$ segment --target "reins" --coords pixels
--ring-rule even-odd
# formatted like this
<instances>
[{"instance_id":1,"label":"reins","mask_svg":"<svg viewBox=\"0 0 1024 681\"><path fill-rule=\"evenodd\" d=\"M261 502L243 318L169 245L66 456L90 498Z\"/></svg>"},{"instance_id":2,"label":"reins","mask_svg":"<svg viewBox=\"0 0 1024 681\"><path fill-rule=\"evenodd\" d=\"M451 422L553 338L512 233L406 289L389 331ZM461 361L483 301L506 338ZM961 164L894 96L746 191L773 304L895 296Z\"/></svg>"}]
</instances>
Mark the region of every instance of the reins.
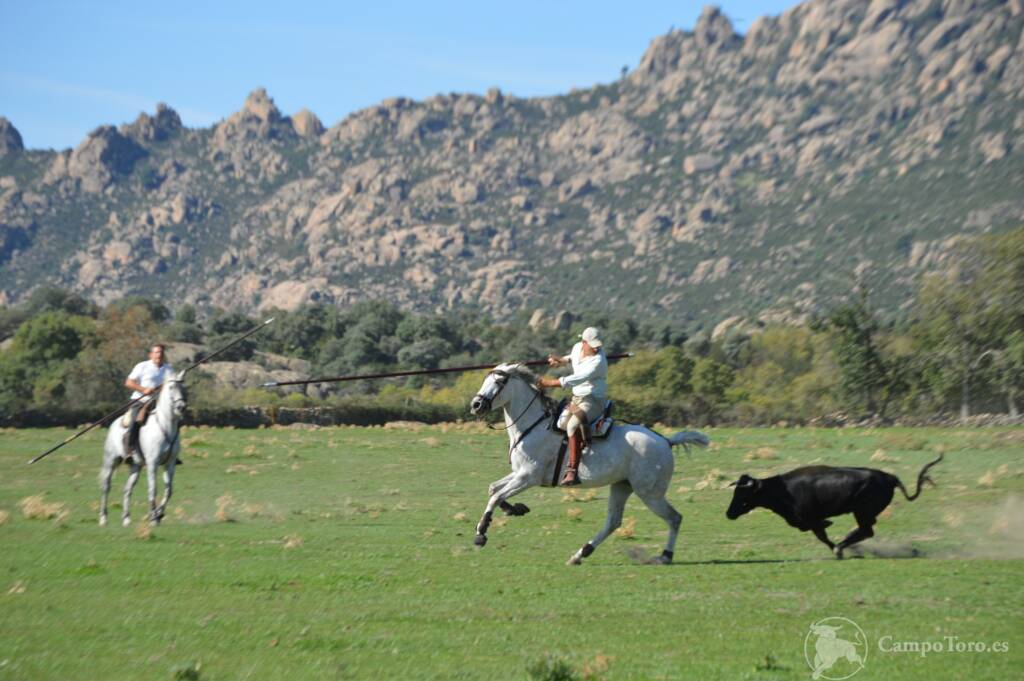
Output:
<instances>
[{"instance_id":1,"label":"reins","mask_svg":"<svg viewBox=\"0 0 1024 681\"><path fill-rule=\"evenodd\" d=\"M169 454L173 454L173 449L180 435L181 428L180 423L176 424L172 415L170 428L173 429L173 436L167 450ZM164 435L165 438L172 434L162 422L161 416L158 408L160 404L156 403L153 408L153 418L157 425ZM158 387L163 388L166 383ZM173 403L171 404L173 414ZM159 397L155 399L159 400ZM187 404L187 400L184 402Z\"/></svg>"},{"instance_id":2,"label":"reins","mask_svg":"<svg viewBox=\"0 0 1024 681\"><path fill-rule=\"evenodd\" d=\"M506 377L506 381L501 384L501 389L493 396L488 399L493 400L504 388L507 383L507 379L515 377L521 379L534 390L534 396L519 415L510 423L503 427L497 427L485 422L486 426L492 430L507 430L514 426L529 410L533 403L543 394L541 390L532 385L517 373L511 373L495 370L489 373L497 373ZM544 413L544 417L549 416L549 411L545 408ZM527 432L537 425L534 423Z\"/></svg>"},{"instance_id":3,"label":"reins","mask_svg":"<svg viewBox=\"0 0 1024 681\"><path fill-rule=\"evenodd\" d=\"M539 390L537 390L533 397L521 413L510 423L503 427L495 427L488 423L487 427L492 430L507 430L514 426L528 411L532 405L541 394ZM545 409L545 416L547 415L547 411Z\"/></svg>"}]
</instances>

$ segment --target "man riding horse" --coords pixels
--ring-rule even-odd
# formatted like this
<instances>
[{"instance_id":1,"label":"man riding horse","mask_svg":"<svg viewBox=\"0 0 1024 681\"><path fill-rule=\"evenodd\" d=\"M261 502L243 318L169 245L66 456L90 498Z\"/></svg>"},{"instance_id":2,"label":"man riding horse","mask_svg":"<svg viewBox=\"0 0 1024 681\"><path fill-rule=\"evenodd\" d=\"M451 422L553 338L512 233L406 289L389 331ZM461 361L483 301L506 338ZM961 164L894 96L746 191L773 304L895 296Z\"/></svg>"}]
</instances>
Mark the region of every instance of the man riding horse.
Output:
<instances>
[{"instance_id":1,"label":"man riding horse","mask_svg":"<svg viewBox=\"0 0 1024 681\"><path fill-rule=\"evenodd\" d=\"M130 458L139 453L139 431L147 416L151 405L155 401L150 397L162 385L167 378L174 375L173 367L165 362L165 345L158 342L150 348L148 360L137 363L125 381L125 386L133 390L132 398L137 399L141 397L150 398L140 400L132 405L129 418L130 425L126 434L125 449L125 459ZM182 464L179 458L176 463Z\"/></svg>"},{"instance_id":2,"label":"man riding horse","mask_svg":"<svg viewBox=\"0 0 1024 681\"><path fill-rule=\"evenodd\" d=\"M558 378L540 378L537 383L539 388L564 387L572 389L572 399L559 418L558 426L564 429L568 436L569 462L560 484L564 486L580 485L578 470L583 448L583 429L602 414L607 388L608 363L604 352L599 330L589 326L580 335L581 340L574 345L569 355L561 357L550 355L548 359L549 366L558 367L571 363L573 371L571 375Z\"/></svg>"}]
</instances>

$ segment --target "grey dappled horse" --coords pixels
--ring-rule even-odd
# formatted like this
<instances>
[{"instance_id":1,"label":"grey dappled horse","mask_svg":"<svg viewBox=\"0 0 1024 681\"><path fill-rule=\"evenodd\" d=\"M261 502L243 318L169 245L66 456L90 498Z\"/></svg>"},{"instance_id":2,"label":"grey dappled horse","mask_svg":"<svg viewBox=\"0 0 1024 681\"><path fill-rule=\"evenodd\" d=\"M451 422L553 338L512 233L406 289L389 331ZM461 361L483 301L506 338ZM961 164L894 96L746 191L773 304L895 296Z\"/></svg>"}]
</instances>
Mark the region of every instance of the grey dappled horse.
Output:
<instances>
[{"instance_id":1,"label":"grey dappled horse","mask_svg":"<svg viewBox=\"0 0 1024 681\"><path fill-rule=\"evenodd\" d=\"M149 519L152 524L158 525L165 514L166 506L172 495L175 465L180 448L179 425L187 404L187 397L183 383L184 376L182 372L167 379L159 390L153 410L139 432L139 448L142 454L143 462L138 461L138 456L125 460L124 437L126 429L123 418L119 418L110 426L104 447L103 463L100 476L102 490L99 524L104 527L107 523L107 512L108 498L114 469L123 461L129 465L129 475L124 490L122 523L125 527L130 524L130 503L132 490L137 482L142 465L146 465L150 514ZM156 501L156 476L159 465L164 467L164 496L158 507Z\"/></svg>"},{"instance_id":2,"label":"grey dappled horse","mask_svg":"<svg viewBox=\"0 0 1024 681\"><path fill-rule=\"evenodd\" d=\"M635 492L650 510L669 525L669 537L663 553L651 561L666 564L671 562L682 517L664 498L674 470L673 446L693 444L705 446L710 442L704 434L694 431L681 432L666 438L643 426L619 423L615 425L607 438L595 440L582 457L579 472L582 487L611 486L605 526L569 559L568 564L578 565L621 524L624 508L630 495ZM519 364L501 364L489 373L471 404L471 413L476 414L502 407L510 442L510 460L513 472L489 486L490 498L477 528L475 544L485 546L494 508L500 507L511 515L522 515L530 510L522 504L509 505L507 499L532 487L558 485L558 456L562 435L547 428L554 411L554 403L536 388L534 375Z\"/></svg>"}]
</instances>

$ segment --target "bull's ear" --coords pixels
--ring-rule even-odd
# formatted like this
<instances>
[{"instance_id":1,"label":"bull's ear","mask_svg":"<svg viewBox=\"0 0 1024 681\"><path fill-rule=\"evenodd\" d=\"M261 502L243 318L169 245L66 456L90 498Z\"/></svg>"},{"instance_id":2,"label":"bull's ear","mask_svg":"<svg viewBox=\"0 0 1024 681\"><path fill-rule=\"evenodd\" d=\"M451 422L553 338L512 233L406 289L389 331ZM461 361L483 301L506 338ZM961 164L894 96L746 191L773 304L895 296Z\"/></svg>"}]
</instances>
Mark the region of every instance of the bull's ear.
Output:
<instances>
[{"instance_id":1,"label":"bull's ear","mask_svg":"<svg viewBox=\"0 0 1024 681\"><path fill-rule=\"evenodd\" d=\"M730 486L734 486L740 489L757 489L760 487L761 481L747 474L743 474L738 480L730 484Z\"/></svg>"}]
</instances>

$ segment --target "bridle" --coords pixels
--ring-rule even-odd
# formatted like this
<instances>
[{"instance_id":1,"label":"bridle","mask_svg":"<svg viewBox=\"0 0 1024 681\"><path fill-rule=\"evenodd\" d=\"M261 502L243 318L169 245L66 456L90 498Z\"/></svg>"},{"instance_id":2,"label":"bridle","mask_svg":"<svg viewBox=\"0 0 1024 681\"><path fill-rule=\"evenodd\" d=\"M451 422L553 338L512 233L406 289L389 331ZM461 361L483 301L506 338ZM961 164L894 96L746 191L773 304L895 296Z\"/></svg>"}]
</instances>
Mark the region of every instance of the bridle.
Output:
<instances>
[{"instance_id":1,"label":"bridle","mask_svg":"<svg viewBox=\"0 0 1024 681\"><path fill-rule=\"evenodd\" d=\"M517 423L525 415L536 400L542 395L542 391L534 386L517 374L512 373L499 369L495 369L488 373L488 377L492 375L496 376L495 381L499 386L498 390L491 396L487 396L477 393L474 397L480 399L483 407L481 414L492 409L493 401L501 392L507 384L509 379L513 377L519 378L528 384L534 392L534 396L519 415L510 423L503 427L494 427L488 424L488 427L493 430L508 430ZM547 410L545 410L545 417L547 414Z\"/></svg>"},{"instance_id":2,"label":"bridle","mask_svg":"<svg viewBox=\"0 0 1024 681\"><path fill-rule=\"evenodd\" d=\"M180 397L172 397L172 411L179 403L183 405L181 419L184 415L184 409L187 408L187 391L182 381L174 380L169 380L160 386L161 392L164 386L172 382L176 383ZM170 434L168 430L164 425L160 423L159 411L155 410L154 416L157 423L166 436ZM175 430L171 445L173 447L174 441L177 439L180 428L175 428Z\"/></svg>"}]
</instances>

